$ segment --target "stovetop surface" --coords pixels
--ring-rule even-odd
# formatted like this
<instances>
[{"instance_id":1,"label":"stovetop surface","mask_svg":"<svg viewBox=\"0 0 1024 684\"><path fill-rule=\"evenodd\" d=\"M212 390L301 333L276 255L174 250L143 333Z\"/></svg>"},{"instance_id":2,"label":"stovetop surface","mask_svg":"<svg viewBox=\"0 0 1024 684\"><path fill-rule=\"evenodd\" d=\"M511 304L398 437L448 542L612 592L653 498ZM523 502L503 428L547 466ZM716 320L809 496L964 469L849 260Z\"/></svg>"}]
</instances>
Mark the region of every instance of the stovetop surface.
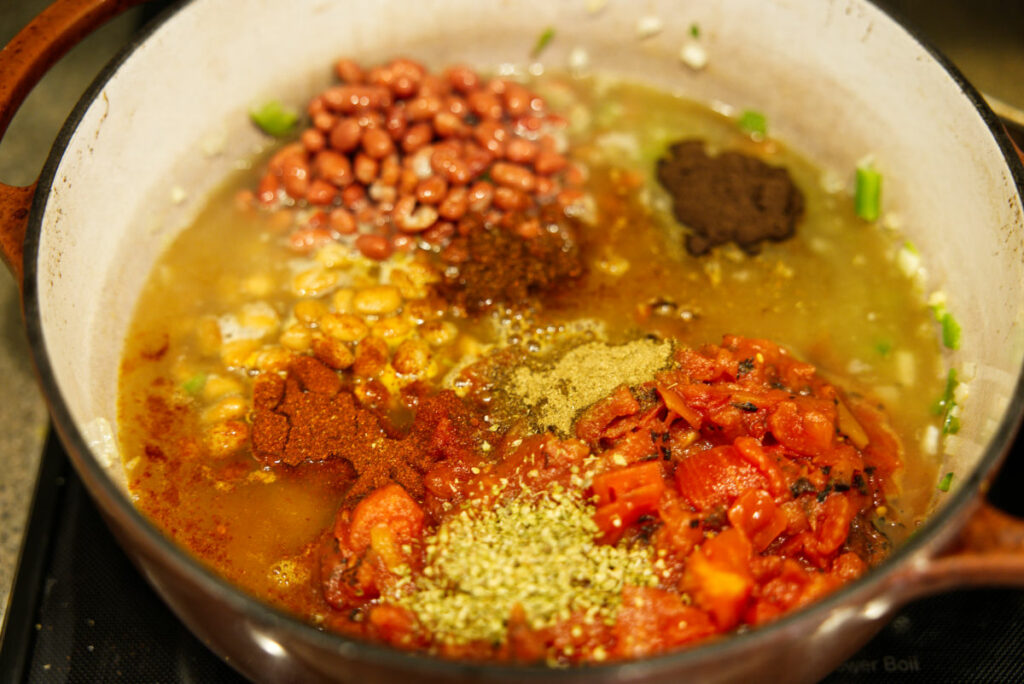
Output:
<instances>
[{"instance_id":1,"label":"stovetop surface","mask_svg":"<svg viewBox=\"0 0 1024 684\"><path fill-rule=\"evenodd\" d=\"M0 682L212 682L228 684L245 681L193 636L148 586L114 540L52 433L46 444L40 481L27 534L34 541L23 555L0 659ZM991 589L958 591L922 600L905 607L875 639L825 680L828 684L871 682L985 683L1024 682L1024 590ZM989 498L1019 516L1024 510L1017 483L1024 482L1024 445L1017 444Z\"/></svg>"}]
</instances>

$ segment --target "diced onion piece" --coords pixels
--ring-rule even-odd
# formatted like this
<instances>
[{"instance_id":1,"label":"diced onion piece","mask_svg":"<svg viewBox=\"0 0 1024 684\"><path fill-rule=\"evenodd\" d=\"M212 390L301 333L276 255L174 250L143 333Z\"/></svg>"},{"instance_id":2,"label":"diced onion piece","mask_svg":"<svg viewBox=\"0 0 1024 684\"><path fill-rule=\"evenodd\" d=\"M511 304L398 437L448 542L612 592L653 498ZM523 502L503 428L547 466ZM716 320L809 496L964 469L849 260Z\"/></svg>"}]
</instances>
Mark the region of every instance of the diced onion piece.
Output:
<instances>
[{"instance_id":1,"label":"diced onion piece","mask_svg":"<svg viewBox=\"0 0 1024 684\"><path fill-rule=\"evenodd\" d=\"M707 53L704 47L695 41L685 43L680 52L680 59L686 66L696 71L701 70L707 66L708 58Z\"/></svg>"},{"instance_id":2,"label":"diced onion piece","mask_svg":"<svg viewBox=\"0 0 1024 684\"><path fill-rule=\"evenodd\" d=\"M916 381L916 376L917 364L915 355L908 350L898 350L894 356L899 382L906 387L910 387L914 385Z\"/></svg>"},{"instance_id":3,"label":"diced onion piece","mask_svg":"<svg viewBox=\"0 0 1024 684\"><path fill-rule=\"evenodd\" d=\"M664 27L663 21L657 15L648 15L638 18L636 25L636 33L638 38L643 39L649 38L661 32Z\"/></svg>"},{"instance_id":4,"label":"diced onion piece","mask_svg":"<svg viewBox=\"0 0 1024 684\"><path fill-rule=\"evenodd\" d=\"M569 53L568 64L570 69L574 74L578 74L586 70L589 66L590 62L589 53L585 48L577 46Z\"/></svg>"},{"instance_id":5,"label":"diced onion piece","mask_svg":"<svg viewBox=\"0 0 1024 684\"><path fill-rule=\"evenodd\" d=\"M921 266L921 261L920 256L911 243L905 243L900 249L897 255L897 263L901 271L909 278L914 277L918 272Z\"/></svg>"},{"instance_id":6,"label":"diced onion piece","mask_svg":"<svg viewBox=\"0 0 1024 684\"><path fill-rule=\"evenodd\" d=\"M929 425L925 430L921 440L921 447L923 452L927 455L931 456L938 453L939 443L941 435L940 431L935 425Z\"/></svg>"}]
</instances>

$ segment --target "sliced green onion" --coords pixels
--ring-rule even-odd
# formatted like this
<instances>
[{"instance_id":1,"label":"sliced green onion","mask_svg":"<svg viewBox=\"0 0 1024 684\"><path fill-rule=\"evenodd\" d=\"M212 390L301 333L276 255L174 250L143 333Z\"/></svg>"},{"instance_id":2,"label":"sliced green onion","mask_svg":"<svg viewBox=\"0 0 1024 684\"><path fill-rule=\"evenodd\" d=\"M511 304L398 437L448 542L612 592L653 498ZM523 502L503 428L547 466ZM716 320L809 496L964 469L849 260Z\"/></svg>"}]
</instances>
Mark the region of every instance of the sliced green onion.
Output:
<instances>
[{"instance_id":1,"label":"sliced green onion","mask_svg":"<svg viewBox=\"0 0 1024 684\"><path fill-rule=\"evenodd\" d=\"M882 181L881 174L869 166L858 166L856 170L856 182L854 203L857 216L866 221L874 221L878 220L880 213L881 185Z\"/></svg>"},{"instance_id":2,"label":"sliced green onion","mask_svg":"<svg viewBox=\"0 0 1024 684\"><path fill-rule=\"evenodd\" d=\"M944 346L953 350L959 349L960 345L961 327L952 314L948 312L944 312L941 317L940 321L942 329L942 337Z\"/></svg>"},{"instance_id":3,"label":"sliced green onion","mask_svg":"<svg viewBox=\"0 0 1024 684\"><path fill-rule=\"evenodd\" d=\"M207 374L204 372L198 372L182 384L182 388L190 395L196 395L202 390L205 385L207 378Z\"/></svg>"},{"instance_id":4,"label":"sliced green onion","mask_svg":"<svg viewBox=\"0 0 1024 684\"><path fill-rule=\"evenodd\" d=\"M738 120L738 125L741 130L750 134L764 137L767 133L767 123L765 115L757 111L748 109L743 111Z\"/></svg>"},{"instance_id":5,"label":"sliced green onion","mask_svg":"<svg viewBox=\"0 0 1024 684\"><path fill-rule=\"evenodd\" d=\"M956 369L950 369L947 376L946 384L943 395L933 404L932 411L934 415L942 415L951 408L954 403L953 398L955 390L958 384L957 372Z\"/></svg>"},{"instance_id":6,"label":"sliced green onion","mask_svg":"<svg viewBox=\"0 0 1024 684\"><path fill-rule=\"evenodd\" d=\"M875 349L878 354L883 357L888 357L891 353L893 349L893 343L889 340L880 340L875 343Z\"/></svg>"},{"instance_id":7,"label":"sliced green onion","mask_svg":"<svg viewBox=\"0 0 1024 684\"><path fill-rule=\"evenodd\" d=\"M957 434L960 429L960 419L950 411L947 414L943 423L943 428L942 430L943 434Z\"/></svg>"},{"instance_id":8,"label":"sliced green onion","mask_svg":"<svg viewBox=\"0 0 1024 684\"><path fill-rule=\"evenodd\" d=\"M538 37L536 42L530 54L532 58L537 58L551 42L555 36L555 31L554 27L547 27Z\"/></svg>"},{"instance_id":9,"label":"sliced green onion","mask_svg":"<svg viewBox=\"0 0 1024 684\"><path fill-rule=\"evenodd\" d=\"M291 133L299 119L299 115L294 111L286 108L277 100L268 102L260 107L250 111L250 117L257 126L267 134L277 137L285 136Z\"/></svg>"},{"instance_id":10,"label":"sliced green onion","mask_svg":"<svg viewBox=\"0 0 1024 684\"><path fill-rule=\"evenodd\" d=\"M954 476L953 472L947 472L939 482L937 485L938 490L944 492L948 492L951 486Z\"/></svg>"},{"instance_id":11,"label":"sliced green onion","mask_svg":"<svg viewBox=\"0 0 1024 684\"><path fill-rule=\"evenodd\" d=\"M699 38L700 34L700 26L696 23L691 23L689 31L690 35L694 38Z\"/></svg>"}]
</instances>

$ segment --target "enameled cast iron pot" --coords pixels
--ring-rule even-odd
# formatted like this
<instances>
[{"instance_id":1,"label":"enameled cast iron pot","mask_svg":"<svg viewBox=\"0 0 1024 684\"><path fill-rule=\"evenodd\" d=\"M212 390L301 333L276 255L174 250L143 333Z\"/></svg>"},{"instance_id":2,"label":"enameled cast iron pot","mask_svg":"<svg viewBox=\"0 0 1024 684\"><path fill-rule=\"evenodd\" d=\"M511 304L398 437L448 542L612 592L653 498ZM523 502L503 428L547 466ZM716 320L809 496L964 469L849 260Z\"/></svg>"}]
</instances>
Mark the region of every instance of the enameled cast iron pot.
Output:
<instances>
[{"instance_id":1,"label":"enameled cast iron pot","mask_svg":"<svg viewBox=\"0 0 1024 684\"><path fill-rule=\"evenodd\" d=\"M26 188L0 186L0 237L8 264L22 284L24 313L41 385L64 445L111 527L145 576L190 628L237 669L253 679L301 682L430 680L561 681L805 681L819 679L865 643L899 605L920 595L960 584L1024 584L1024 525L986 506L983 495L1015 432L1024 401L1024 170L992 113L956 70L879 9L863 0L717 0L614 2L591 14L583 1L479 0L350 2L339 0L192 0L170 12L102 73L66 123L36 185ZM847 175L868 152L885 175L885 209L897 212L928 268L930 289L942 287L963 327L962 349L949 361L974 370L960 432L942 469L956 472L954 490L939 498L927 523L882 566L812 607L759 629L671 655L636 662L565 671L455 664L355 642L318 631L245 596L180 551L134 509L124 491L114 444L118 358L139 288L161 250L238 159L248 157L260 142L245 116L251 104L274 97L298 104L326 81L333 59L348 55L370 62L405 53L437 66L457 61L477 64L524 63L539 32L556 26L557 37L542 56L548 65L564 65L572 47L586 47L593 68L627 75L705 101L765 111L774 133L827 169ZM0 134L41 74L81 36L133 3L129 0L60 0L18 35L0 55ZM677 53L695 22L711 61L698 73L682 66ZM641 41L634 30L640 11L663 19L663 32Z\"/></svg>"}]
</instances>

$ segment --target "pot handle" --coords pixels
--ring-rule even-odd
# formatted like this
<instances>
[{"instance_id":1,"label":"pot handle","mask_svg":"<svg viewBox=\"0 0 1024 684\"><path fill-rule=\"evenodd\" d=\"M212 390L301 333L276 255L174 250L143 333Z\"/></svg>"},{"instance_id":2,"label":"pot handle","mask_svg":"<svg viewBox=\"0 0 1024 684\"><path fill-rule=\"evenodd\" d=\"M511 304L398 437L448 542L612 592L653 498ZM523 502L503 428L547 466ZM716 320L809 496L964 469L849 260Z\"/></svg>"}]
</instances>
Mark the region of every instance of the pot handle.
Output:
<instances>
[{"instance_id":1,"label":"pot handle","mask_svg":"<svg viewBox=\"0 0 1024 684\"><path fill-rule=\"evenodd\" d=\"M909 566L893 579L905 588L900 594L902 599L910 599L958 588L990 586L1019 587L1024 588L1024 520L1015 518L997 509L984 500L970 517L959 535L943 553L928 562Z\"/></svg>"},{"instance_id":2,"label":"pot handle","mask_svg":"<svg viewBox=\"0 0 1024 684\"><path fill-rule=\"evenodd\" d=\"M133 6L141 4L143 0L57 0L22 29L0 52L0 138L2 138L15 114L33 88L57 61L82 39L110 19ZM0 183L0 255L21 286L23 279L23 249L30 208L37 183L22 188Z\"/></svg>"}]
</instances>

